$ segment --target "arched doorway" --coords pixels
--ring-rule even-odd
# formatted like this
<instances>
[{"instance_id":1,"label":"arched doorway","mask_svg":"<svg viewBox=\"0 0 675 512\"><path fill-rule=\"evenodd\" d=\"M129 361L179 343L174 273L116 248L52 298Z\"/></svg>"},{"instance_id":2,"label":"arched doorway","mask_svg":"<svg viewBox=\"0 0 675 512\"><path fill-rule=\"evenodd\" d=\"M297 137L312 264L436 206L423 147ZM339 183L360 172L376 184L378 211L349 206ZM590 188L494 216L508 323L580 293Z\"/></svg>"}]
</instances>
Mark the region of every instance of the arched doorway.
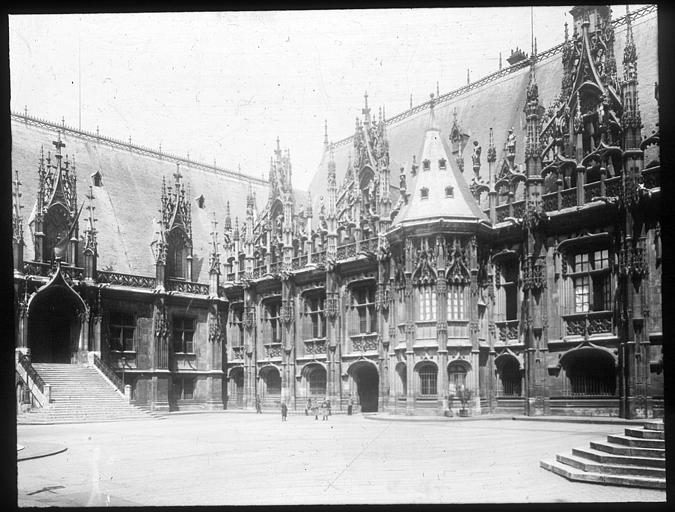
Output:
<instances>
[{"instance_id":1,"label":"arched doorway","mask_svg":"<svg viewBox=\"0 0 675 512\"><path fill-rule=\"evenodd\" d=\"M563 394L574 396L614 396L616 392L616 368L615 361L612 355L600 349L585 349L570 351L561 361L566 373L567 380L563 385Z\"/></svg>"},{"instance_id":2,"label":"arched doorway","mask_svg":"<svg viewBox=\"0 0 675 512\"><path fill-rule=\"evenodd\" d=\"M378 408L378 403L379 377L377 369L373 364L363 362L356 363L348 370L356 385L359 402L361 406L361 412L377 412Z\"/></svg>"},{"instance_id":3,"label":"arched doorway","mask_svg":"<svg viewBox=\"0 0 675 512\"><path fill-rule=\"evenodd\" d=\"M28 344L31 350L31 361L38 363L67 363L76 362L81 327L79 314L84 308L81 301L61 278L61 283L55 282L37 293L29 303L28 332Z\"/></svg>"},{"instance_id":4,"label":"arched doorway","mask_svg":"<svg viewBox=\"0 0 675 512\"><path fill-rule=\"evenodd\" d=\"M508 355L502 355L495 358L495 363L499 380L497 392L498 396L505 397L520 397L522 393L522 375L519 362L515 357Z\"/></svg>"}]
</instances>

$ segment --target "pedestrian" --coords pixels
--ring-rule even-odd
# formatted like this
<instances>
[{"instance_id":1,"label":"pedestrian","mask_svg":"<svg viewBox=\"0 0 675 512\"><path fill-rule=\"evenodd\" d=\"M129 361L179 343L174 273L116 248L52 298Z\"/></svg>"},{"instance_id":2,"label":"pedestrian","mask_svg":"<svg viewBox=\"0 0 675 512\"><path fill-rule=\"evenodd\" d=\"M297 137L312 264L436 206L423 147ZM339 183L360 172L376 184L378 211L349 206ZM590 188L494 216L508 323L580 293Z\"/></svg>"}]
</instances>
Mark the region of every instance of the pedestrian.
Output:
<instances>
[{"instance_id":1,"label":"pedestrian","mask_svg":"<svg viewBox=\"0 0 675 512\"><path fill-rule=\"evenodd\" d=\"M308 398L305 410L305 415L307 416L309 415L309 411L311 411L312 407L312 402L311 398Z\"/></svg>"},{"instance_id":2,"label":"pedestrian","mask_svg":"<svg viewBox=\"0 0 675 512\"><path fill-rule=\"evenodd\" d=\"M353 400L351 396L350 395L348 402L347 413L348 415L352 415L353 405Z\"/></svg>"},{"instance_id":3,"label":"pedestrian","mask_svg":"<svg viewBox=\"0 0 675 512\"><path fill-rule=\"evenodd\" d=\"M281 407L282 422L283 421L287 421L287 410L288 412L287 406L285 402L282 402Z\"/></svg>"},{"instance_id":4,"label":"pedestrian","mask_svg":"<svg viewBox=\"0 0 675 512\"><path fill-rule=\"evenodd\" d=\"M327 399L327 408L329 417L331 414L332 416L331 407L331 403L329 399Z\"/></svg>"},{"instance_id":5,"label":"pedestrian","mask_svg":"<svg viewBox=\"0 0 675 512\"><path fill-rule=\"evenodd\" d=\"M315 420L318 420L318 402L314 402L312 406L312 411L315 417Z\"/></svg>"},{"instance_id":6,"label":"pedestrian","mask_svg":"<svg viewBox=\"0 0 675 512\"><path fill-rule=\"evenodd\" d=\"M261 406L261 402L259 397L256 397L255 405L256 409L256 413L260 414L261 412L262 414Z\"/></svg>"}]
</instances>

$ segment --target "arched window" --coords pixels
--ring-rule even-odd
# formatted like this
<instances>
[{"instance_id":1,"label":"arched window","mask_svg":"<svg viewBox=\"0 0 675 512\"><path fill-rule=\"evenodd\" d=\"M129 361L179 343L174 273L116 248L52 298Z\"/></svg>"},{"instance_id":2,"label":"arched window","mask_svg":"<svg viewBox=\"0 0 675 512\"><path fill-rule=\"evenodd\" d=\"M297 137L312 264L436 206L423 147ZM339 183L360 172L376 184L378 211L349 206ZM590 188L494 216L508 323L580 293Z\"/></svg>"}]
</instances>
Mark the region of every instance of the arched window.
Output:
<instances>
[{"instance_id":1,"label":"arched window","mask_svg":"<svg viewBox=\"0 0 675 512\"><path fill-rule=\"evenodd\" d=\"M323 291L308 293L305 299L305 307L303 323L303 339L307 340L311 339L326 338L326 324L324 312L325 295Z\"/></svg>"},{"instance_id":2,"label":"arched window","mask_svg":"<svg viewBox=\"0 0 675 512\"><path fill-rule=\"evenodd\" d=\"M324 368L319 366L314 366L309 372L308 378L309 388L309 396L316 397L324 397L326 394L326 372Z\"/></svg>"},{"instance_id":3,"label":"arched window","mask_svg":"<svg viewBox=\"0 0 675 512\"><path fill-rule=\"evenodd\" d=\"M183 233L179 232L179 229L173 229L168 236L167 261L167 271L168 277L178 279L185 279L189 276L186 275L187 266L186 262L187 250L185 239Z\"/></svg>"},{"instance_id":4,"label":"arched window","mask_svg":"<svg viewBox=\"0 0 675 512\"><path fill-rule=\"evenodd\" d=\"M448 383L450 391L454 393L461 388L466 386L466 379L467 371L464 365L454 362L448 366Z\"/></svg>"},{"instance_id":5,"label":"arched window","mask_svg":"<svg viewBox=\"0 0 675 512\"><path fill-rule=\"evenodd\" d=\"M567 358L565 365L567 380L565 384L565 394L576 396L614 396L616 392L616 373L614 360L610 355L598 350L592 350L582 349Z\"/></svg>"},{"instance_id":6,"label":"arched window","mask_svg":"<svg viewBox=\"0 0 675 512\"><path fill-rule=\"evenodd\" d=\"M424 364L418 368L419 380L419 390L421 396L435 396L437 393L437 375L438 371L436 366L433 364Z\"/></svg>"},{"instance_id":7,"label":"arched window","mask_svg":"<svg viewBox=\"0 0 675 512\"><path fill-rule=\"evenodd\" d=\"M518 362L513 356L503 356L497 364L497 369L499 376L499 380L500 384L498 394L505 397L517 397L521 396L522 390L522 378Z\"/></svg>"},{"instance_id":8,"label":"arched window","mask_svg":"<svg viewBox=\"0 0 675 512\"><path fill-rule=\"evenodd\" d=\"M231 304L229 311L229 330L228 332L229 342L232 347L239 347L243 346L244 340L243 308L243 303Z\"/></svg>"},{"instance_id":9,"label":"arched window","mask_svg":"<svg viewBox=\"0 0 675 512\"><path fill-rule=\"evenodd\" d=\"M263 392L265 396L272 397L276 397L280 396L281 392L281 378L279 372L276 368L270 367L262 373L262 379L264 383L264 387Z\"/></svg>"},{"instance_id":10,"label":"arched window","mask_svg":"<svg viewBox=\"0 0 675 512\"><path fill-rule=\"evenodd\" d=\"M423 321L432 321L436 319L436 292L433 284L426 284L418 287L417 291L419 308L417 308L418 314L418 320Z\"/></svg>"}]
</instances>

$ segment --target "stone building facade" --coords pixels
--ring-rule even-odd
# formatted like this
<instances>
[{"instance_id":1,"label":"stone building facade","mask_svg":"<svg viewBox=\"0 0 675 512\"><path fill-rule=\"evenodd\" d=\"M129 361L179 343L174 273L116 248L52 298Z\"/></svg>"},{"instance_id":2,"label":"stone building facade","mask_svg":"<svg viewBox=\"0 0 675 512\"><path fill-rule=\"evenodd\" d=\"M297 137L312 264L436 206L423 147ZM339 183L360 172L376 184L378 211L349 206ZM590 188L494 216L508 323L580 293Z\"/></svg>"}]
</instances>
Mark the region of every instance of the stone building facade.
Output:
<instances>
[{"instance_id":1,"label":"stone building facade","mask_svg":"<svg viewBox=\"0 0 675 512\"><path fill-rule=\"evenodd\" d=\"M311 188L322 192L311 197L293 188L290 152L276 145L267 182L13 113L14 243L17 351L24 362L94 363L131 384L134 401L159 411L198 408L278 407L282 400L301 411L309 399L329 399L334 410L344 409L351 398L362 410L408 414L441 414L462 408L472 414L506 411L531 415L592 414L633 418L663 415L659 132L654 5L614 20L608 6L574 7L572 34L566 25L563 43L543 53L512 54L508 68L387 120L383 107L375 115L366 101L352 136L333 144L324 136L324 155ZM74 159L64 155L64 142L78 157L78 179ZM52 141L54 153L38 149ZM257 196L266 196L266 203L259 209Z\"/></svg>"}]
</instances>

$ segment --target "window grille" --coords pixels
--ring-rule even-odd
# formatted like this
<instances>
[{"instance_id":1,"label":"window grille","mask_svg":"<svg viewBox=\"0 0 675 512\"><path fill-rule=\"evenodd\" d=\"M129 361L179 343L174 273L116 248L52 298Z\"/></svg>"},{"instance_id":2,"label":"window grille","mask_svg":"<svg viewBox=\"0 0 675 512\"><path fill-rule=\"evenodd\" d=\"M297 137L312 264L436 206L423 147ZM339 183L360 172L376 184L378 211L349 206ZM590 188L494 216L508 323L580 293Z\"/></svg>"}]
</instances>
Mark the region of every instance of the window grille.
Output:
<instances>
[{"instance_id":1,"label":"window grille","mask_svg":"<svg viewBox=\"0 0 675 512\"><path fill-rule=\"evenodd\" d=\"M278 371L276 369L272 369L267 371L264 375L263 379L265 384L265 391L268 396L277 396L281 394L281 378Z\"/></svg>"},{"instance_id":2,"label":"window grille","mask_svg":"<svg viewBox=\"0 0 675 512\"><path fill-rule=\"evenodd\" d=\"M522 392L522 377L517 361L510 359L503 363L499 369L500 385L500 395L506 397L520 397Z\"/></svg>"},{"instance_id":3,"label":"window grille","mask_svg":"<svg viewBox=\"0 0 675 512\"><path fill-rule=\"evenodd\" d=\"M318 367L313 369L309 375L309 392L310 396L325 396L326 392L326 373L324 369Z\"/></svg>"},{"instance_id":4,"label":"window grille","mask_svg":"<svg viewBox=\"0 0 675 512\"><path fill-rule=\"evenodd\" d=\"M595 351L585 351L586 353L578 355L566 363L565 370L567 379L564 383L563 394L574 396L614 396L616 393L616 373L614 361L609 356L605 356Z\"/></svg>"},{"instance_id":5,"label":"window grille","mask_svg":"<svg viewBox=\"0 0 675 512\"><path fill-rule=\"evenodd\" d=\"M173 332L174 352L179 353L193 353L194 320L193 318L181 317L173 317Z\"/></svg>"},{"instance_id":6,"label":"window grille","mask_svg":"<svg viewBox=\"0 0 675 512\"><path fill-rule=\"evenodd\" d=\"M431 365L427 365L419 368L420 388L420 394L423 396L432 396L437 394L437 368Z\"/></svg>"},{"instance_id":7,"label":"window grille","mask_svg":"<svg viewBox=\"0 0 675 512\"><path fill-rule=\"evenodd\" d=\"M448 380L450 389L456 391L461 388L466 386L466 379L467 371L464 366L456 363L451 363L448 369Z\"/></svg>"},{"instance_id":8,"label":"window grille","mask_svg":"<svg viewBox=\"0 0 675 512\"><path fill-rule=\"evenodd\" d=\"M113 312L110 317L110 322L109 329L110 335L109 346L112 351L134 351L135 318L133 313L119 312Z\"/></svg>"}]
</instances>

